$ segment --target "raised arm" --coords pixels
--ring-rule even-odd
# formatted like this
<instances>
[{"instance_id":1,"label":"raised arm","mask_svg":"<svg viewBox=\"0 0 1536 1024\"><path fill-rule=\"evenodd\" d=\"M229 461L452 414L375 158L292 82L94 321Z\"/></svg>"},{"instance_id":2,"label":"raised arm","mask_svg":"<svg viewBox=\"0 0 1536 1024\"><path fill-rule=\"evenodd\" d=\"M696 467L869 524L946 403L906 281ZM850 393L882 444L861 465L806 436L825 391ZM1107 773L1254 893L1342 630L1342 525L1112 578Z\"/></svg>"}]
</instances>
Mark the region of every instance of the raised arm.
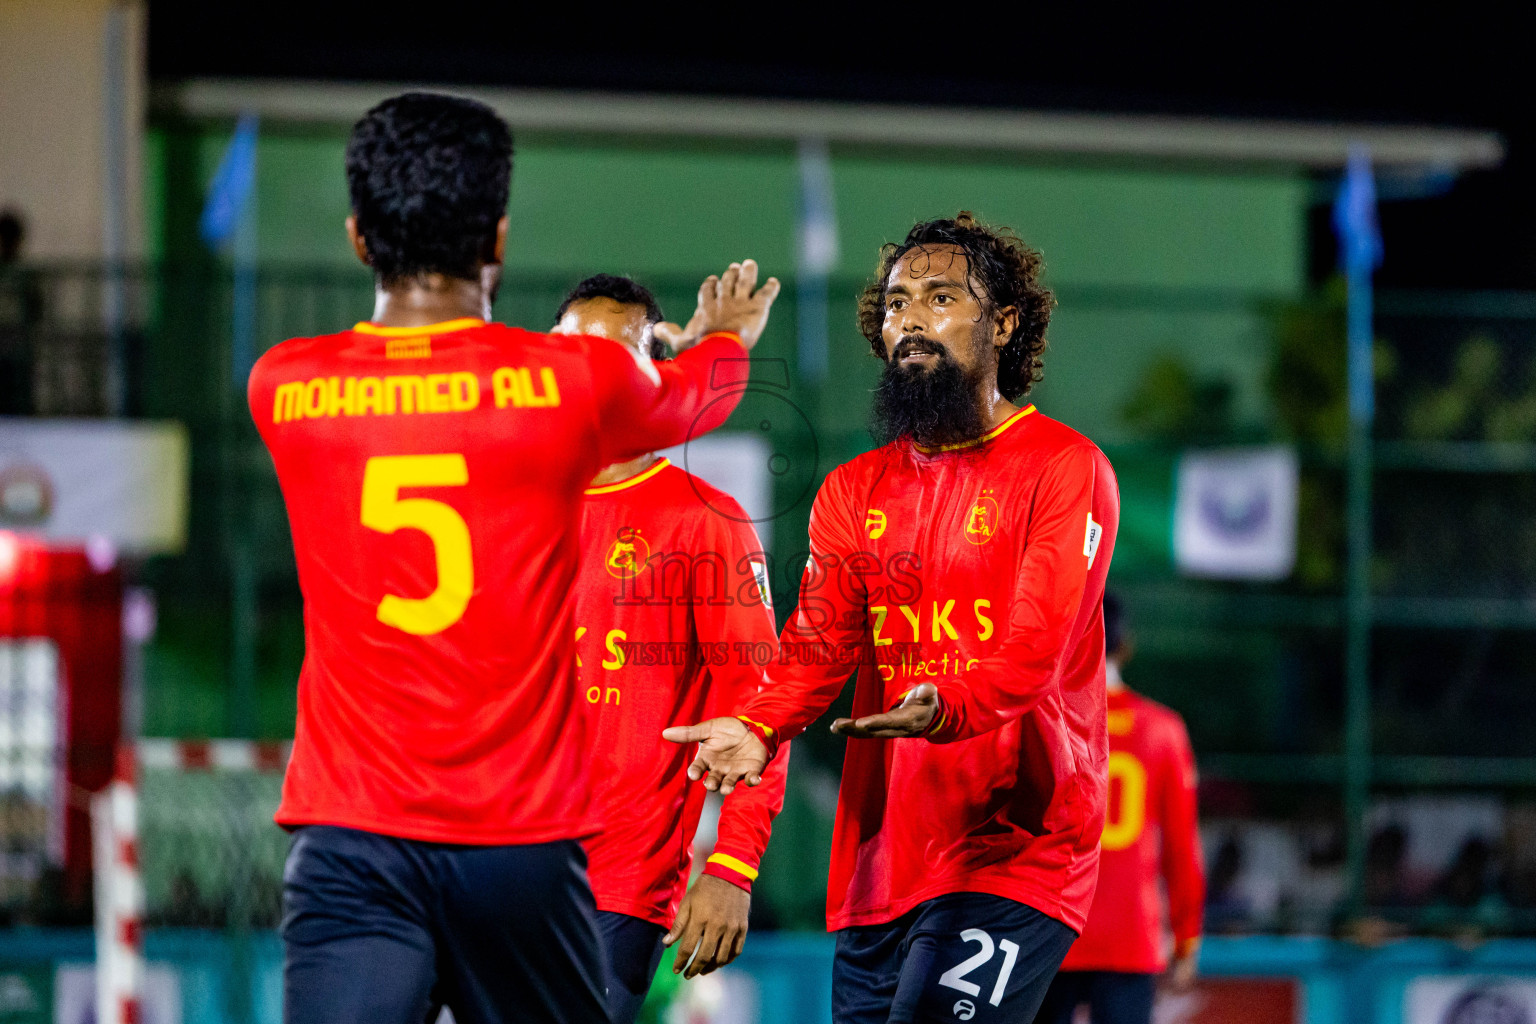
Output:
<instances>
[{"instance_id":1,"label":"raised arm","mask_svg":"<svg viewBox=\"0 0 1536 1024\"><path fill-rule=\"evenodd\" d=\"M748 375L748 352L760 338L780 284L772 277L759 288L755 261L732 264L722 276L709 276L700 288L697 310L687 329L671 328L660 333L681 352L676 359L658 364L643 362L618 344L597 345L592 352L604 463L622 462L650 451L679 444L719 427L736 407Z\"/></svg>"}]
</instances>

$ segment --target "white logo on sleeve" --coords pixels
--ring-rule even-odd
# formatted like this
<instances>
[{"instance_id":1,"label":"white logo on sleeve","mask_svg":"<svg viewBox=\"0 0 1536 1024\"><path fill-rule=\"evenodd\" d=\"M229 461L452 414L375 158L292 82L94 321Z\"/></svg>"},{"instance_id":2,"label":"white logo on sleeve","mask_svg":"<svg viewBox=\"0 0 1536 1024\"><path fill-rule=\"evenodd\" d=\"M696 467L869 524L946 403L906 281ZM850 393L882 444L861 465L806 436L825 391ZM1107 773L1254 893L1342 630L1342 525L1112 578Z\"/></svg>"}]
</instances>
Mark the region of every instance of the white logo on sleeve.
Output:
<instances>
[{"instance_id":1,"label":"white logo on sleeve","mask_svg":"<svg viewBox=\"0 0 1536 1024\"><path fill-rule=\"evenodd\" d=\"M1085 540L1083 550L1083 555L1088 558L1089 566L1091 568L1095 559L1097 550L1102 536L1102 525L1094 521L1090 512L1086 516L1086 523Z\"/></svg>"},{"instance_id":2,"label":"white logo on sleeve","mask_svg":"<svg viewBox=\"0 0 1536 1024\"><path fill-rule=\"evenodd\" d=\"M762 603L768 607L772 607L772 599L767 568L764 563L756 561L749 561Z\"/></svg>"}]
</instances>

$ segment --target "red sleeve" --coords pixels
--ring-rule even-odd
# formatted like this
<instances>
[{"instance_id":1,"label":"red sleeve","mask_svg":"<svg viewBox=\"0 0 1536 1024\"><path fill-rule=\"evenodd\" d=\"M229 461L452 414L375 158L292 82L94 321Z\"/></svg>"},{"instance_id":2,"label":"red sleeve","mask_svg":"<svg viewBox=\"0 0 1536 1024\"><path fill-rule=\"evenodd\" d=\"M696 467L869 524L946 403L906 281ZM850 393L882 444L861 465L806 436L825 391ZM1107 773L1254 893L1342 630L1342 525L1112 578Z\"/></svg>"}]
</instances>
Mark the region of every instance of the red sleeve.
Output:
<instances>
[{"instance_id":1,"label":"red sleeve","mask_svg":"<svg viewBox=\"0 0 1536 1024\"><path fill-rule=\"evenodd\" d=\"M750 362L738 335L718 331L671 360L642 367L638 359L617 343L598 338L592 345L593 377L603 463L607 465L685 442L720 426L738 405Z\"/></svg>"},{"instance_id":2,"label":"red sleeve","mask_svg":"<svg viewBox=\"0 0 1536 1024\"><path fill-rule=\"evenodd\" d=\"M768 734L770 751L800 733L831 705L861 661L867 636L866 594L862 576L849 561L860 546L848 509L845 474L835 469L821 486L813 505L809 527L810 554L802 579L798 605L782 632L780 657L763 689L739 711L741 716Z\"/></svg>"},{"instance_id":3,"label":"red sleeve","mask_svg":"<svg viewBox=\"0 0 1536 1024\"><path fill-rule=\"evenodd\" d=\"M1056 456L1041 475L1031 507L1023 554L1015 575L1004 638L994 653L960 676L939 682L940 712L926 737L932 742L953 742L994 730L1030 711L1054 684L1073 629L1083 609L1092 566L1097 566L1096 578L1101 581L1111 555L1106 543L1091 550L1085 541L1098 487L1114 489L1112 478L1100 481L1095 449L1081 444ZM1098 523L1106 537L1112 537L1116 523Z\"/></svg>"},{"instance_id":4,"label":"red sleeve","mask_svg":"<svg viewBox=\"0 0 1536 1024\"><path fill-rule=\"evenodd\" d=\"M705 539L694 550L723 555L731 588L726 601L708 601L695 606L694 616L701 648L710 653L709 684L712 715L727 714L750 699L762 686L765 667L757 657L766 648L770 653L769 664L777 653L777 639L768 586L767 559L753 526L734 501L719 502L719 512L711 511ZM714 849L703 872L727 880L750 892L770 837L772 822L783 806L789 751L786 745L764 771L757 787L739 786L723 802Z\"/></svg>"},{"instance_id":5,"label":"red sleeve","mask_svg":"<svg viewBox=\"0 0 1536 1024\"><path fill-rule=\"evenodd\" d=\"M1186 953L1202 934L1205 882L1197 814L1197 777L1194 756L1184 723L1174 715L1167 726L1169 737L1161 794L1162 864L1170 906L1170 921L1179 955Z\"/></svg>"}]
</instances>

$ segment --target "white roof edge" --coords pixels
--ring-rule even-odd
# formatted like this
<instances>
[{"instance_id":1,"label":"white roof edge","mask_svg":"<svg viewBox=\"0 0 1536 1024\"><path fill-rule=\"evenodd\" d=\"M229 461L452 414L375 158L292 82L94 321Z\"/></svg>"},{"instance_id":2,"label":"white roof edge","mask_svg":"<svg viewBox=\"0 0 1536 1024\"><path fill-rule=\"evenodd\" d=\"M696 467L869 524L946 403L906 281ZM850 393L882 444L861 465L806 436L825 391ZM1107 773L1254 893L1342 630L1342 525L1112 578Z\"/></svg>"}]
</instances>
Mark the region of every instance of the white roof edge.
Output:
<instances>
[{"instance_id":1,"label":"white roof edge","mask_svg":"<svg viewBox=\"0 0 1536 1024\"><path fill-rule=\"evenodd\" d=\"M1326 170L1342 166L1352 143L1364 143L1378 165L1417 166L1452 172L1499 166L1506 150L1495 132L1436 127L1179 116L1080 113L906 106L855 103L586 92L532 89L419 86L478 98L490 104L517 129L616 135L665 135L755 140L817 138L836 143L906 145L1064 155L1279 164ZM350 124L374 103L413 86L397 83L350 83L225 79L196 79L156 87L155 104L193 116L231 117L248 110L275 121Z\"/></svg>"}]
</instances>

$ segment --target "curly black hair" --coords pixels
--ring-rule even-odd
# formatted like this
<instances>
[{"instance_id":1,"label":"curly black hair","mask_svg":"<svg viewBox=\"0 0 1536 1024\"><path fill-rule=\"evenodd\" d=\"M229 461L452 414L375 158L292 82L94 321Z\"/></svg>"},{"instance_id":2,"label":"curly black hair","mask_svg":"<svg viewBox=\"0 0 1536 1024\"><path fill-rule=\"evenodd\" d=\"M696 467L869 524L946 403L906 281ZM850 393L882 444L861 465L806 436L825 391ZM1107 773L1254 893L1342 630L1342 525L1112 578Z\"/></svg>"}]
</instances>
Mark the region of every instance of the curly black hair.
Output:
<instances>
[{"instance_id":1,"label":"curly black hair","mask_svg":"<svg viewBox=\"0 0 1536 1024\"><path fill-rule=\"evenodd\" d=\"M911 229L903 242L882 245L875 280L865 288L858 301L858 326L877 358L887 358L881 332L885 314L886 289L891 269L911 250L943 245L957 246L967 255L970 270L968 286L989 312L1010 306L1018 309L1019 320L1007 344L999 351L998 390L1010 402L1026 394L1042 377L1047 325L1056 302L1053 293L1039 282L1044 263L1040 253L1020 240L1010 229L986 226L966 210L953 217L920 222Z\"/></svg>"},{"instance_id":2,"label":"curly black hair","mask_svg":"<svg viewBox=\"0 0 1536 1024\"><path fill-rule=\"evenodd\" d=\"M477 279L482 265L495 261L496 228L508 204L512 163L512 134L507 124L486 105L466 98L412 91L374 106L354 127L346 149L345 166L353 212L375 274L386 285L433 273L469 280Z\"/></svg>"},{"instance_id":3,"label":"curly black hair","mask_svg":"<svg viewBox=\"0 0 1536 1024\"><path fill-rule=\"evenodd\" d=\"M581 281L563 300L555 315L555 323L559 322L574 302L598 298L606 298L624 305L644 306L647 322L654 325L663 321L664 315L654 295L649 289L628 277L603 273L591 276ZM667 344L653 337L650 346L650 353L653 360L662 360L671 356L671 350Z\"/></svg>"}]
</instances>

